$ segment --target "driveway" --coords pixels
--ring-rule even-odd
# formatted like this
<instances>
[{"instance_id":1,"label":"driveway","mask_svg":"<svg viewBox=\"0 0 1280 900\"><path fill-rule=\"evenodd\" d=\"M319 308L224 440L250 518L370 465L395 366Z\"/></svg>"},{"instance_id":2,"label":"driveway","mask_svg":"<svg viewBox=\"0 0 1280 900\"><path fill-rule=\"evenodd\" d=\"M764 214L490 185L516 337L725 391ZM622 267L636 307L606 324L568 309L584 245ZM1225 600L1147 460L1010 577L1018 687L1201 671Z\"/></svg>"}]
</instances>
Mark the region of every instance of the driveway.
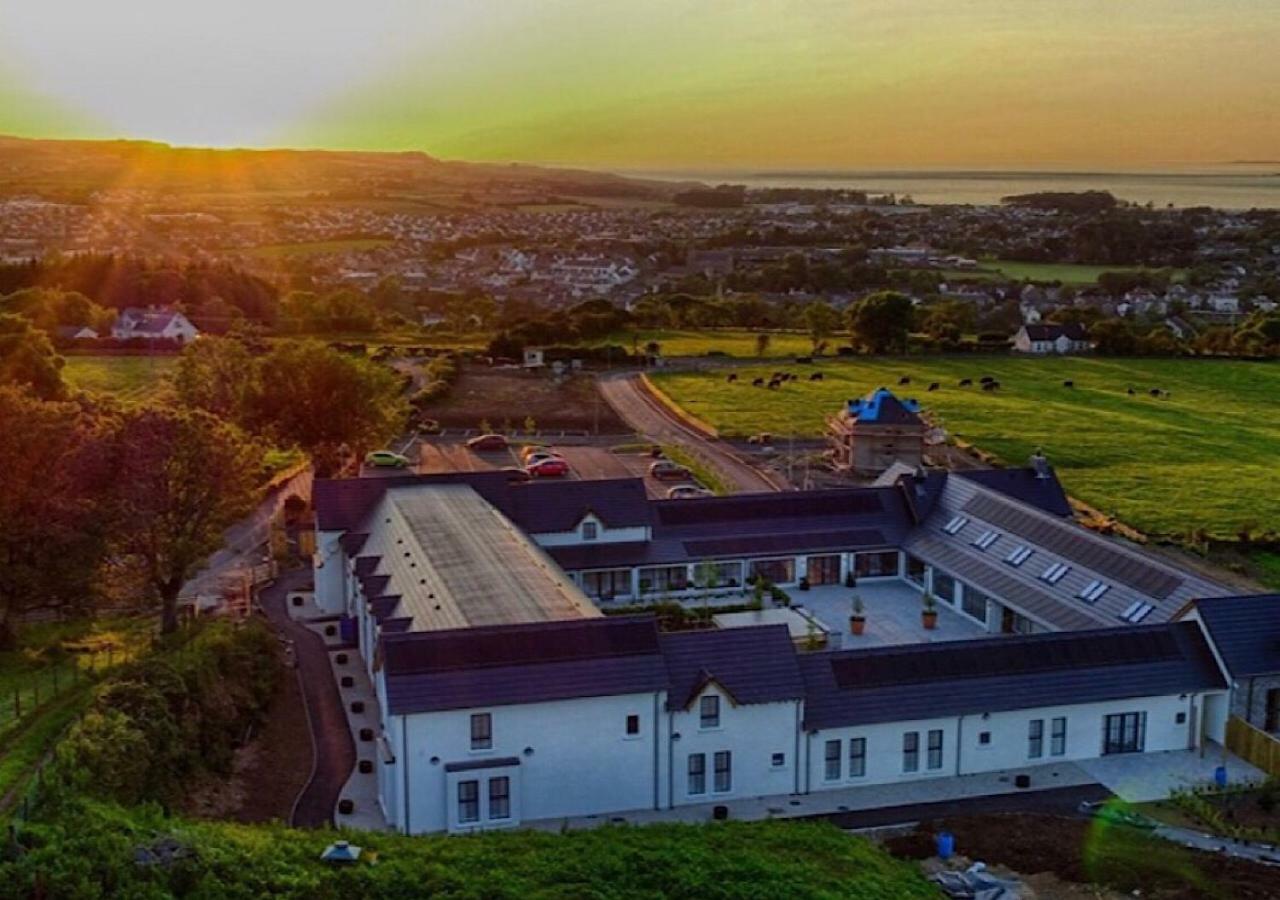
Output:
<instances>
[{"instance_id":1,"label":"driveway","mask_svg":"<svg viewBox=\"0 0 1280 900\"><path fill-rule=\"evenodd\" d=\"M293 642L297 664L315 748L315 769L313 777L297 800L291 825L307 827L321 827L331 824L339 794L355 766L356 752L347 724L342 701L329 664L328 651L321 636L304 625L291 619L286 606L288 592L300 588L311 580L313 574L308 568L285 573L274 583L260 592L260 601L269 619L282 635Z\"/></svg>"},{"instance_id":2,"label":"driveway","mask_svg":"<svg viewBox=\"0 0 1280 900\"><path fill-rule=\"evenodd\" d=\"M725 444L704 434L683 421L653 397L636 373L601 377L599 384L602 396L629 426L652 442L678 445L701 457L731 485L736 493L777 491L786 487L781 477L767 474L745 460Z\"/></svg>"}]
</instances>

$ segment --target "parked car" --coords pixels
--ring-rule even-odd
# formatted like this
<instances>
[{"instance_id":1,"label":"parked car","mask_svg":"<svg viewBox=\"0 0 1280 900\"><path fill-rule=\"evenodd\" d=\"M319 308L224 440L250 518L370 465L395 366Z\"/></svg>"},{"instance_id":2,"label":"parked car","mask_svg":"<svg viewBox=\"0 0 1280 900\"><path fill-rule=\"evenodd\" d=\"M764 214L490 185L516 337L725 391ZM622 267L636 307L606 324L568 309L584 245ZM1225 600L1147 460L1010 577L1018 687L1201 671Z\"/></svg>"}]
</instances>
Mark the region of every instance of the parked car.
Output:
<instances>
[{"instance_id":1,"label":"parked car","mask_svg":"<svg viewBox=\"0 0 1280 900\"><path fill-rule=\"evenodd\" d=\"M428 435L432 435L439 434L441 430L440 424L437 420L428 418L420 421L417 426L417 430L419 434Z\"/></svg>"},{"instance_id":2,"label":"parked car","mask_svg":"<svg viewBox=\"0 0 1280 900\"><path fill-rule=\"evenodd\" d=\"M569 466L563 459L555 458L548 458L528 465L527 470L533 477L561 477L569 474Z\"/></svg>"},{"instance_id":3,"label":"parked car","mask_svg":"<svg viewBox=\"0 0 1280 900\"><path fill-rule=\"evenodd\" d=\"M678 485L671 488L667 491L667 499L689 499L714 496L712 492L703 487L692 485Z\"/></svg>"},{"instance_id":4,"label":"parked car","mask_svg":"<svg viewBox=\"0 0 1280 900\"><path fill-rule=\"evenodd\" d=\"M389 450L379 450L368 453L365 457L364 462L366 466L381 468L405 468L410 465L410 461L407 457Z\"/></svg>"},{"instance_id":5,"label":"parked car","mask_svg":"<svg viewBox=\"0 0 1280 900\"><path fill-rule=\"evenodd\" d=\"M534 464L548 460L563 460L563 457L555 453L543 451L530 454L523 458L523 462L526 467Z\"/></svg>"},{"instance_id":6,"label":"parked car","mask_svg":"<svg viewBox=\"0 0 1280 900\"><path fill-rule=\"evenodd\" d=\"M527 482L531 480L532 476L529 472L524 469L516 467L505 467L500 470L505 475L507 482Z\"/></svg>"},{"instance_id":7,"label":"parked car","mask_svg":"<svg viewBox=\"0 0 1280 900\"><path fill-rule=\"evenodd\" d=\"M545 445L529 444L521 447L519 453L521 459L526 460L531 456L537 454L544 454L559 457L560 455L557 451Z\"/></svg>"},{"instance_id":8,"label":"parked car","mask_svg":"<svg viewBox=\"0 0 1280 900\"><path fill-rule=\"evenodd\" d=\"M667 459L660 459L651 464L649 468L649 475L659 480L684 480L690 478L691 474L687 468Z\"/></svg>"},{"instance_id":9,"label":"parked car","mask_svg":"<svg viewBox=\"0 0 1280 900\"><path fill-rule=\"evenodd\" d=\"M467 445L470 449L477 450L502 450L508 448L508 442L506 437L501 434L491 433L482 435L472 438L467 441Z\"/></svg>"}]
</instances>

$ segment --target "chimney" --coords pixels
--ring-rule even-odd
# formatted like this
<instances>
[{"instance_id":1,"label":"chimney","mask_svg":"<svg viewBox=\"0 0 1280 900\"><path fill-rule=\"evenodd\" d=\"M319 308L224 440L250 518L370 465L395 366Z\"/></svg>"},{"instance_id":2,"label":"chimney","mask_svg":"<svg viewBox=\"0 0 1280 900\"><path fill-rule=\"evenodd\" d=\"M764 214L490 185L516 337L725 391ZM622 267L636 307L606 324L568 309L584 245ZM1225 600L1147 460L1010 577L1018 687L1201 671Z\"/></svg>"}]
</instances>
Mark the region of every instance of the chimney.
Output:
<instances>
[{"instance_id":1,"label":"chimney","mask_svg":"<svg viewBox=\"0 0 1280 900\"><path fill-rule=\"evenodd\" d=\"M1036 452L1030 457L1030 464L1035 472L1035 477L1039 479L1048 479L1052 478L1052 470L1047 459L1043 453L1042 449L1037 448Z\"/></svg>"}]
</instances>

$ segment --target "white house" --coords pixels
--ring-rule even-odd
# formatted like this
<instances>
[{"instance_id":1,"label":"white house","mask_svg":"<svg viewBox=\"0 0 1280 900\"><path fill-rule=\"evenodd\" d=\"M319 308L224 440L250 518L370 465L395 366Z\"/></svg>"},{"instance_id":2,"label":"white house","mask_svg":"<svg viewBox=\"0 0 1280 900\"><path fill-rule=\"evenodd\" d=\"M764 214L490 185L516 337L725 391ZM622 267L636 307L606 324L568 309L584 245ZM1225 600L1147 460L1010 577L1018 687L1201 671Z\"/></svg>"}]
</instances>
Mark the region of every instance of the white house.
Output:
<instances>
[{"instance_id":1,"label":"white house","mask_svg":"<svg viewBox=\"0 0 1280 900\"><path fill-rule=\"evenodd\" d=\"M198 337L199 331L183 313L166 307L149 307L145 308L127 308L121 312L112 328L112 337L120 340L143 339L156 339L177 341L186 344Z\"/></svg>"},{"instance_id":2,"label":"white house","mask_svg":"<svg viewBox=\"0 0 1280 900\"><path fill-rule=\"evenodd\" d=\"M1088 338L1087 330L1080 324L1063 325L1044 323L1029 323L1022 326L1015 335L1013 343L1014 349L1019 352L1042 355L1049 354L1087 353L1092 346Z\"/></svg>"},{"instance_id":3,"label":"white house","mask_svg":"<svg viewBox=\"0 0 1280 900\"><path fill-rule=\"evenodd\" d=\"M392 826L405 833L475 831L578 816L625 817L637 811L717 804L733 798L770 797L1013 769L1114 754L1190 749L1223 738L1231 686L1207 622L1186 613L1195 598L1222 595L1221 587L1145 552L1078 527L1047 464L1035 468L904 477L891 486L682 500L649 501L641 479L510 484L500 472L317 481L316 601L341 619L373 682L381 727L374 742L359 747L374 760L381 809ZM980 635L975 639L802 653L785 624L665 633L650 615L601 615L601 608L622 598L688 598L742 587L752 575L794 587L879 581L934 592L940 604Z\"/></svg>"}]
</instances>

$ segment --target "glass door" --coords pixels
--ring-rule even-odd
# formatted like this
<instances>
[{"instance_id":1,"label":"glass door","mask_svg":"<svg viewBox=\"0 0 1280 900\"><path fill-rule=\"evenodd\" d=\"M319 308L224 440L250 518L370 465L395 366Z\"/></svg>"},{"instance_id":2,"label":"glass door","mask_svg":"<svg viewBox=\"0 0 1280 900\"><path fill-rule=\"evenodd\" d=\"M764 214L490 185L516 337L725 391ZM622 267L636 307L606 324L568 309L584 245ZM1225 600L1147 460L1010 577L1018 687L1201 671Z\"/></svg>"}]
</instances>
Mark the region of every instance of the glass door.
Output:
<instances>
[{"instance_id":1,"label":"glass door","mask_svg":"<svg viewBox=\"0 0 1280 900\"><path fill-rule=\"evenodd\" d=\"M812 586L839 584L840 580L841 559L840 555L825 555L821 556L809 556L807 563L807 576Z\"/></svg>"},{"instance_id":2,"label":"glass door","mask_svg":"<svg viewBox=\"0 0 1280 900\"><path fill-rule=\"evenodd\" d=\"M1104 721L1104 744L1103 751L1104 755L1141 752L1144 745L1145 713L1134 713L1107 715Z\"/></svg>"}]
</instances>

